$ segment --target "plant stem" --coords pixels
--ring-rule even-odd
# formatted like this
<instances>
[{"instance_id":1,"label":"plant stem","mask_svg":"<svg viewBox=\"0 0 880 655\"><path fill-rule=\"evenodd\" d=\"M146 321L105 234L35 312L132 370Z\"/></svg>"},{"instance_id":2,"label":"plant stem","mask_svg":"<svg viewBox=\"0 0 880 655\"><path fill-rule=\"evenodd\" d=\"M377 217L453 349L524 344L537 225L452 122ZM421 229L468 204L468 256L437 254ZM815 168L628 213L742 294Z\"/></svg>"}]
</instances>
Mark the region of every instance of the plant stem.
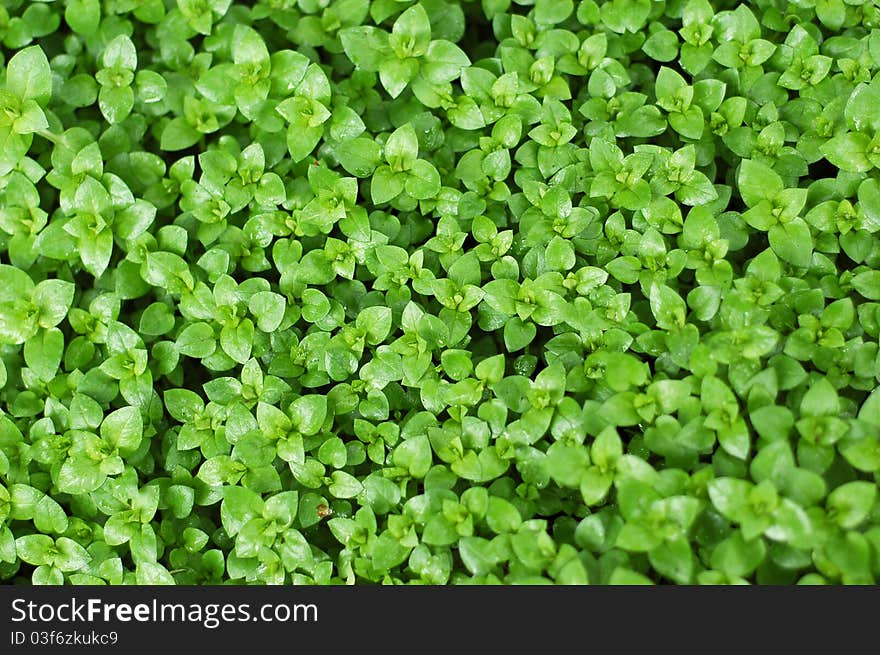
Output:
<instances>
[{"instance_id":1,"label":"plant stem","mask_svg":"<svg viewBox=\"0 0 880 655\"><path fill-rule=\"evenodd\" d=\"M59 135L46 129L42 129L35 132L40 136L48 140L54 144L58 144L61 139L61 135Z\"/></svg>"}]
</instances>

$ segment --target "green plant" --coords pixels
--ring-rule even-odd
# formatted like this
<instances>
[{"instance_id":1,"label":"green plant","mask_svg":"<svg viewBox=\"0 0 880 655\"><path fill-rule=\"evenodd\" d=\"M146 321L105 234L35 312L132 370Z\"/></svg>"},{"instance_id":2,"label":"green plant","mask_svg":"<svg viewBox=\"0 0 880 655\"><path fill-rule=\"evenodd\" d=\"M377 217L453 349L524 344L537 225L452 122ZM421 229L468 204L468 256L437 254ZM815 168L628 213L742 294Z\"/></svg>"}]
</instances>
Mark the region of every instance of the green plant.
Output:
<instances>
[{"instance_id":1,"label":"green plant","mask_svg":"<svg viewBox=\"0 0 880 655\"><path fill-rule=\"evenodd\" d=\"M369 584L875 583L880 576L880 144L880 5L860 0L612 0L259 0L68 0L46 4L8 0L0 5L0 396L0 581L27 584Z\"/></svg>"}]
</instances>

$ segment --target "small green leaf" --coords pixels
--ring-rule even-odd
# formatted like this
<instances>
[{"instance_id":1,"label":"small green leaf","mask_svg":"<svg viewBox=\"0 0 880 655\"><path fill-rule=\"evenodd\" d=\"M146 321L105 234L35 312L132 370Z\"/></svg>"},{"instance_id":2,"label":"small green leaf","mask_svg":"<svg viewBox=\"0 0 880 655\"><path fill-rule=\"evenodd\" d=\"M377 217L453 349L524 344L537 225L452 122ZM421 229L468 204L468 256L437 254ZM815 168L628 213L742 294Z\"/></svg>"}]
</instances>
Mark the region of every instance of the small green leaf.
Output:
<instances>
[{"instance_id":1,"label":"small green leaf","mask_svg":"<svg viewBox=\"0 0 880 655\"><path fill-rule=\"evenodd\" d=\"M328 487L329 492L336 498L352 498L358 495L363 489L362 483L353 476L343 471L334 471L331 475L332 481Z\"/></svg>"},{"instance_id":2,"label":"small green leaf","mask_svg":"<svg viewBox=\"0 0 880 655\"><path fill-rule=\"evenodd\" d=\"M212 327L208 323L200 322L192 324L183 329L176 339L177 349L181 354L196 358L204 358L210 356L215 350L217 346L217 341Z\"/></svg>"},{"instance_id":3,"label":"small green leaf","mask_svg":"<svg viewBox=\"0 0 880 655\"><path fill-rule=\"evenodd\" d=\"M49 101L52 91L51 72L48 60L41 47L34 45L19 51L12 56L7 63L6 70L6 89L23 101L32 99L37 101L40 105L44 105Z\"/></svg>"}]
</instances>

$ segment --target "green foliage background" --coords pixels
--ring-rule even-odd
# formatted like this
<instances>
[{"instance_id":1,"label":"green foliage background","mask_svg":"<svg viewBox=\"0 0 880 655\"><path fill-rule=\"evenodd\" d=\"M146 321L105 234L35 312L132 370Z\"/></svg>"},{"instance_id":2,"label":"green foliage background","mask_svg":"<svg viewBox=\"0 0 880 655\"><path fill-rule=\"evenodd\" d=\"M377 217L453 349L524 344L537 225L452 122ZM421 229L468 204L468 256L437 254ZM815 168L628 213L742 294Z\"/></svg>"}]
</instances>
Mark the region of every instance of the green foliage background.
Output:
<instances>
[{"instance_id":1,"label":"green foliage background","mask_svg":"<svg viewBox=\"0 0 880 655\"><path fill-rule=\"evenodd\" d=\"M0 514L0 580L13 584L736 583L874 583L880 575L880 355L880 9L874 0L610 0L419 0L65 0L38 2L0 1Z\"/></svg>"}]
</instances>

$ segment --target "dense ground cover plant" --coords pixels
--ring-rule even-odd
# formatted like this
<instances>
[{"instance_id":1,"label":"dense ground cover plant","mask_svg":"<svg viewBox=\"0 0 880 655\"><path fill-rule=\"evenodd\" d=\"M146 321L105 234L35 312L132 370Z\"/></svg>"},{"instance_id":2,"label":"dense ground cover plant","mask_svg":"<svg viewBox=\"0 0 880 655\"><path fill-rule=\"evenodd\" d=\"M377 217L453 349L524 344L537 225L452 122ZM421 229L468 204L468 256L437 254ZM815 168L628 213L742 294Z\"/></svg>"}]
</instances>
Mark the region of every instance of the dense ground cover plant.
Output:
<instances>
[{"instance_id":1,"label":"dense ground cover plant","mask_svg":"<svg viewBox=\"0 0 880 655\"><path fill-rule=\"evenodd\" d=\"M610 0L372 0L69 0L50 2L1 1L0 9L0 387L0 581L37 584L216 583L872 583L880 576L880 355L880 6L865 0Z\"/></svg>"}]
</instances>

